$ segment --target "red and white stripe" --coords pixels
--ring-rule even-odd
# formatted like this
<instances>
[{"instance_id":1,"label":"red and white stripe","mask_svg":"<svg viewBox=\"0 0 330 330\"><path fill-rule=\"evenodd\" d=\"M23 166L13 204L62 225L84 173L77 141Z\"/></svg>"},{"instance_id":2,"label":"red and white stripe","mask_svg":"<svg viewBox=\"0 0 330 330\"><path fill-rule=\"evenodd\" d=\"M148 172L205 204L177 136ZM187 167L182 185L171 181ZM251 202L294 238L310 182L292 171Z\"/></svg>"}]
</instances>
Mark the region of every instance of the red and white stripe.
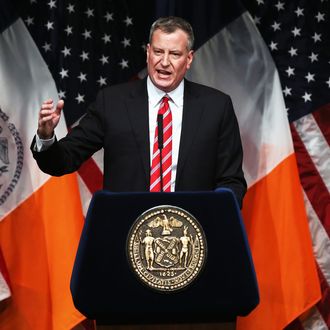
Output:
<instances>
[{"instance_id":1,"label":"red and white stripe","mask_svg":"<svg viewBox=\"0 0 330 330\"><path fill-rule=\"evenodd\" d=\"M303 117L293 123L291 128L298 165L300 178L304 191L305 199L305 203L313 245L314 254L318 267L318 273L321 285L322 297L320 301L310 312L307 317L301 320L302 327L306 330L322 329L330 329L330 196L329 192L330 182L330 105L325 105L311 114Z\"/></svg>"},{"instance_id":2,"label":"red and white stripe","mask_svg":"<svg viewBox=\"0 0 330 330\"><path fill-rule=\"evenodd\" d=\"M172 115L168 103L169 99L165 96L162 101L158 114L163 115L163 141L164 141L162 150L159 149L158 140L158 127L156 127L155 133L155 137L153 147L153 153L151 170L150 177L150 192L157 192L161 191L161 180L163 180L163 192L170 192L171 188L171 181L172 159ZM160 160L160 152L162 157L162 163ZM162 170L162 179L161 176L161 168Z\"/></svg>"}]
</instances>

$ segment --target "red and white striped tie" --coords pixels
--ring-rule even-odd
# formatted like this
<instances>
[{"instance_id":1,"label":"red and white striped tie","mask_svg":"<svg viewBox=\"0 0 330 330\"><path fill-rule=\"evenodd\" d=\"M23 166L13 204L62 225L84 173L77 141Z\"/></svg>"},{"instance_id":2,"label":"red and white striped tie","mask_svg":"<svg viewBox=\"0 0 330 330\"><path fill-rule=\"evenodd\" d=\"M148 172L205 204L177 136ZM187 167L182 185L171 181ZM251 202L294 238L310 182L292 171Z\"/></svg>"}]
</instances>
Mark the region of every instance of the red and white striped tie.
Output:
<instances>
[{"instance_id":1,"label":"red and white striped tie","mask_svg":"<svg viewBox=\"0 0 330 330\"><path fill-rule=\"evenodd\" d=\"M160 158L160 152L158 144L158 126L156 126L155 136L153 148L153 153L151 170L150 177L150 191L153 192L160 192L158 191L171 192L171 180L172 158L172 116L168 101L170 99L166 96L164 96L161 103L158 113L158 115L162 115L163 119L163 147ZM161 167L160 160L162 158L162 169ZM161 181L163 186L161 188ZM162 174L162 181L161 178L161 172Z\"/></svg>"}]
</instances>

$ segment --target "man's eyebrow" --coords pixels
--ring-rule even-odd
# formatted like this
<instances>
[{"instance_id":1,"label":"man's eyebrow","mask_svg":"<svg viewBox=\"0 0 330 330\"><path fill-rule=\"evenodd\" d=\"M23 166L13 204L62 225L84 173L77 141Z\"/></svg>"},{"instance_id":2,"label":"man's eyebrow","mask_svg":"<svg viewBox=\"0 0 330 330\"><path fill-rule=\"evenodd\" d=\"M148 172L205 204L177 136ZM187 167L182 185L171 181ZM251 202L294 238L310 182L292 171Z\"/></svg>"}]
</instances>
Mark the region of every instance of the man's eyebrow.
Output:
<instances>
[{"instance_id":1,"label":"man's eyebrow","mask_svg":"<svg viewBox=\"0 0 330 330\"><path fill-rule=\"evenodd\" d=\"M176 52L180 53L183 51L180 49L169 49L169 52ZM163 50L165 49L159 46L152 46L153 49L162 50Z\"/></svg>"}]
</instances>

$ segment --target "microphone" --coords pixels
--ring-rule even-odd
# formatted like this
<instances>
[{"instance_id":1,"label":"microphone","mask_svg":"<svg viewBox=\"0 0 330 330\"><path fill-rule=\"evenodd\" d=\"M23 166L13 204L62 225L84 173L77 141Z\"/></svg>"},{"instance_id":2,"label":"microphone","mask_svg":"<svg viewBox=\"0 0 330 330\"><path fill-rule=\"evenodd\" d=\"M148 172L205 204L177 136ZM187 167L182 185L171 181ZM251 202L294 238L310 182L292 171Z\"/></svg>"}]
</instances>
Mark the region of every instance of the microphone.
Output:
<instances>
[{"instance_id":1,"label":"microphone","mask_svg":"<svg viewBox=\"0 0 330 330\"><path fill-rule=\"evenodd\" d=\"M162 114L158 114L157 117L158 136L158 146L159 150L162 150L163 148L163 116Z\"/></svg>"},{"instance_id":2,"label":"microphone","mask_svg":"<svg viewBox=\"0 0 330 330\"><path fill-rule=\"evenodd\" d=\"M157 117L158 139L158 146L160 158L160 191L163 192L163 169L162 158L163 140L163 116L162 114L158 114Z\"/></svg>"}]
</instances>

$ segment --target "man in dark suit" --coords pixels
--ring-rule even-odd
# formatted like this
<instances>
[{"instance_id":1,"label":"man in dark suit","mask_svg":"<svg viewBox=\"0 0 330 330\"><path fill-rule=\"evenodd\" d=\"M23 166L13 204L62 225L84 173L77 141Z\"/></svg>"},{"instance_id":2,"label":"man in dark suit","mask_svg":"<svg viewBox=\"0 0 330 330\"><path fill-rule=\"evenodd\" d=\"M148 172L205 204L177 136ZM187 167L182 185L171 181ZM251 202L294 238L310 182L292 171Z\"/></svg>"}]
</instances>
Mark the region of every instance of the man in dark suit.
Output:
<instances>
[{"instance_id":1,"label":"man in dark suit","mask_svg":"<svg viewBox=\"0 0 330 330\"><path fill-rule=\"evenodd\" d=\"M32 150L40 168L47 173L57 176L72 172L78 169L81 164L100 148L104 147L104 188L113 191L150 191L152 158L156 157L153 148L157 124L157 111L161 106L164 95L169 98L168 103L172 117L170 126L172 127L169 171L165 170L164 174L169 176L169 191L200 190L212 190L218 187L231 188L241 206L246 189L246 184L242 170L242 149L238 125L229 96L217 90L187 81L183 77L193 61L193 32L189 23L178 17L159 18L152 26L147 51L148 78L142 80L109 87L99 93L95 103L89 108L87 114L73 130L64 138L58 141L53 132L59 121L64 102L60 100L55 106L52 100L45 101L40 109L37 135L32 145ZM165 155L164 162L169 158Z\"/></svg>"}]
</instances>

